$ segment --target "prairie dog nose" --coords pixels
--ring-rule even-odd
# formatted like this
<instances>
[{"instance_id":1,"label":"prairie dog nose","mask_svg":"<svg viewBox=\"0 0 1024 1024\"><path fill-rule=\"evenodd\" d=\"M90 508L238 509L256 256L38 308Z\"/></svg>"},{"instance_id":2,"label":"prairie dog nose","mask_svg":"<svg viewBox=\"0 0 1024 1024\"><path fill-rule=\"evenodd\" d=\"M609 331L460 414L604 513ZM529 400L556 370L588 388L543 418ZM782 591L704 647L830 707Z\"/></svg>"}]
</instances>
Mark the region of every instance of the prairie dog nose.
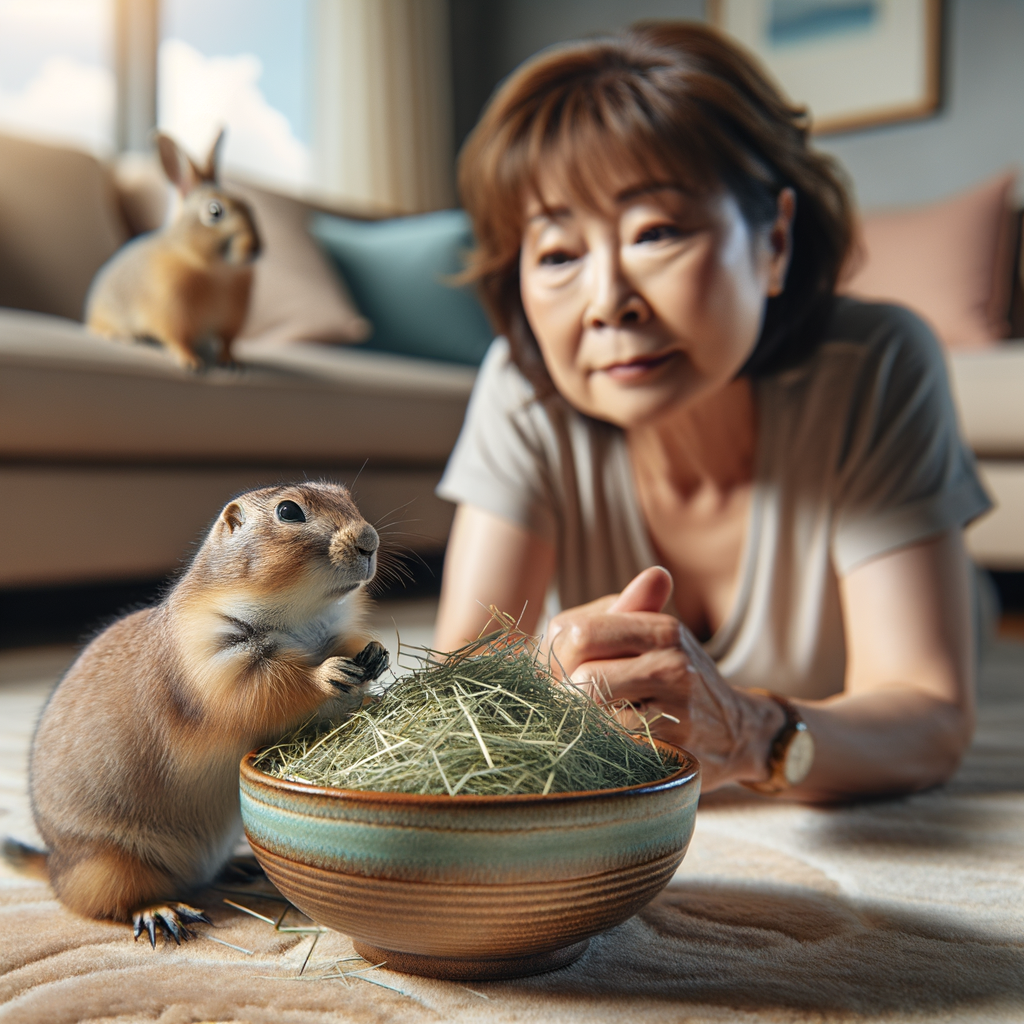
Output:
<instances>
[{"instance_id":1,"label":"prairie dog nose","mask_svg":"<svg viewBox=\"0 0 1024 1024\"><path fill-rule=\"evenodd\" d=\"M353 542L360 554L368 557L373 555L379 547L379 537L375 529L367 523L359 531Z\"/></svg>"},{"instance_id":2,"label":"prairie dog nose","mask_svg":"<svg viewBox=\"0 0 1024 1024\"><path fill-rule=\"evenodd\" d=\"M349 525L338 530L332 540L330 547L330 559L337 565L342 565L355 558L371 558L376 552L379 546L379 538L375 529L366 522Z\"/></svg>"}]
</instances>

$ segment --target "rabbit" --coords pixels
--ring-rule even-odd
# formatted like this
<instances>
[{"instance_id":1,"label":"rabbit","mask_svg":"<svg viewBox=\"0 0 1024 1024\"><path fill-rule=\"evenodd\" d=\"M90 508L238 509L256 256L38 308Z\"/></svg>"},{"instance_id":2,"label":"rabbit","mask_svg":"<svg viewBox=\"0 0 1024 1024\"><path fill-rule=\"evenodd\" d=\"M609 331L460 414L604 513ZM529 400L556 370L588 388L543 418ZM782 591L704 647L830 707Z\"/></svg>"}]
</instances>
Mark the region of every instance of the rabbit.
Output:
<instances>
[{"instance_id":1,"label":"rabbit","mask_svg":"<svg viewBox=\"0 0 1024 1024\"><path fill-rule=\"evenodd\" d=\"M201 168L171 137L158 132L156 140L163 169L182 197L181 208L168 226L130 241L99 270L86 299L86 324L92 332L115 339L149 341L164 345L186 367L196 370L205 366L208 346L219 343L218 363L231 364L231 346L246 317L253 277L252 265L262 247L250 206L217 185L218 156L225 133L221 130Z\"/></svg>"}]
</instances>

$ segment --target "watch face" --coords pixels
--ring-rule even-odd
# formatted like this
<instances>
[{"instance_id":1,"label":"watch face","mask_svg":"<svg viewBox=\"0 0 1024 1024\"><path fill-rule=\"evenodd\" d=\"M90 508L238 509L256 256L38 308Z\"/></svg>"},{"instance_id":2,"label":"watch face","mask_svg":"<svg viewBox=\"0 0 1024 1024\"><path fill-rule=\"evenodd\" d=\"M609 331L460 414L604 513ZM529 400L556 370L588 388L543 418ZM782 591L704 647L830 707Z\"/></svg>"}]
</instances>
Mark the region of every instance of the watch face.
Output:
<instances>
[{"instance_id":1,"label":"watch face","mask_svg":"<svg viewBox=\"0 0 1024 1024\"><path fill-rule=\"evenodd\" d=\"M789 785L793 786L799 784L808 774L812 765L814 757L814 740L805 725L794 733L786 749L783 769L785 778Z\"/></svg>"}]
</instances>

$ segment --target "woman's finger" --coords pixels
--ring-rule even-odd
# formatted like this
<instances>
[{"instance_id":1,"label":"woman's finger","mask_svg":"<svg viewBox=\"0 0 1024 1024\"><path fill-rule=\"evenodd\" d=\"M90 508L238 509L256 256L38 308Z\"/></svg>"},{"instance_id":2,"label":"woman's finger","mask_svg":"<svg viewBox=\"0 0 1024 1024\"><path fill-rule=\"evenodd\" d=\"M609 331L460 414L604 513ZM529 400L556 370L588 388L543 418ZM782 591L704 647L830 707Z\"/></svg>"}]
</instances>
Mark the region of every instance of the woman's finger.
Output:
<instances>
[{"instance_id":1,"label":"woman's finger","mask_svg":"<svg viewBox=\"0 0 1024 1024\"><path fill-rule=\"evenodd\" d=\"M648 612L591 615L567 615L563 620L563 628L551 639L550 652L569 676L584 662L634 657L659 648L679 649L681 642L679 621L671 616Z\"/></svg>"},{"instance_id":2,"label":"woman's finger","mask_svg":"<svg viewBox=\"0 0 1024 1024\"><path fill-rule=\"evenodd\" d=\"M662 649L650 651L637 657L589 661L578 666L571 676L571 681L602 702L626 701L639 707L653 702L674 714L678 711L685 715L692 688L701 680L687 655L679 649Z\"/></svg>"},{"instance_id":3,"label":"woman's finger","mask_svg":"<svg viewBox=\"0 0 1024 1024\"><path fill-rule=\"evenodd\" d=\"M638 574L613 601L606 610L610 612L661 612L672 593L674 585L673 579L669 571L661 566L652 566Z\"/></svg>"}]
</instances>

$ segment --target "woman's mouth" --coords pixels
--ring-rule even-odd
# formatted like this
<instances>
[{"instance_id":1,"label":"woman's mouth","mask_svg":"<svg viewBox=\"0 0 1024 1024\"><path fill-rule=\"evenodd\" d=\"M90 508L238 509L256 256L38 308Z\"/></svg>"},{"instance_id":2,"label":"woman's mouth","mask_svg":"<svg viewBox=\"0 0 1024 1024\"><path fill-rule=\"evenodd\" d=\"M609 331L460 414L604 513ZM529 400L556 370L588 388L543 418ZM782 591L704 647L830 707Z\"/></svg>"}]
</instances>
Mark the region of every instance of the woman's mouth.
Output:
<instances>
[{"instance_id":1,"label":"woman's mouth","mask_svg":"<svg viewBox=\"0 0 1024 1024\"><path fill-rule=\"evenodd\" d=\"M603 372L615 380L622 382L632 382L640 379L652 373L667 363L674 356L673 352L664 353L646 356L639 356L629 360L615 363L603 368Z\"/></svg>"}]
</instances>

